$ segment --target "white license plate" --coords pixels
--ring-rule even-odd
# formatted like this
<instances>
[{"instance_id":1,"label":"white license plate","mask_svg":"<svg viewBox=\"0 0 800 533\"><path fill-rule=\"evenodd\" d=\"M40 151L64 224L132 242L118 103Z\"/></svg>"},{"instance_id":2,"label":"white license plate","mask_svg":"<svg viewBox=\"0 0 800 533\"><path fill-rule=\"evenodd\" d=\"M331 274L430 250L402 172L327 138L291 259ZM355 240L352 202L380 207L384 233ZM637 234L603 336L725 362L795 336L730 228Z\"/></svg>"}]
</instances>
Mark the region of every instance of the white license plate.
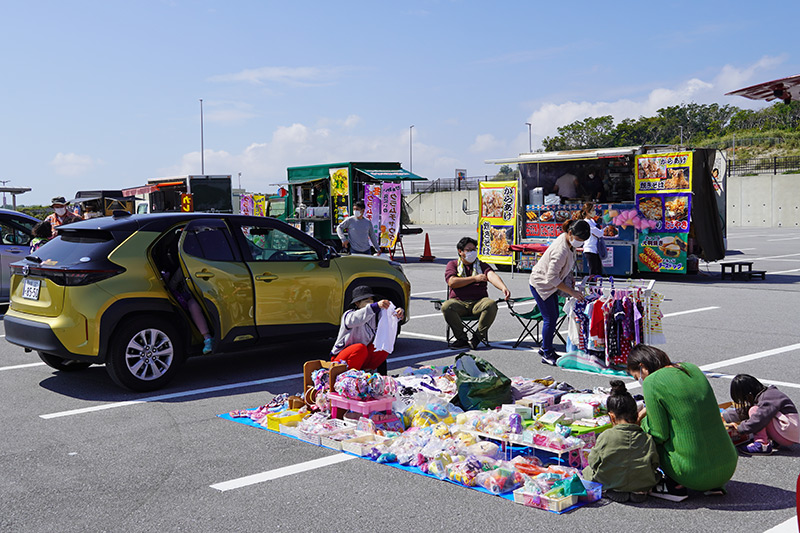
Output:
<instances>
[{"instance_id":1,"label":"white license plate","mask_svg":"<svg viewBox=\"0 0 800 533\"><path fill-rule=\"evenodd\" d=\"M23 286L22 297L26 299L38 300L41 282L41 280L35 279L25 279Z\"/></svg>"}]
</instances>

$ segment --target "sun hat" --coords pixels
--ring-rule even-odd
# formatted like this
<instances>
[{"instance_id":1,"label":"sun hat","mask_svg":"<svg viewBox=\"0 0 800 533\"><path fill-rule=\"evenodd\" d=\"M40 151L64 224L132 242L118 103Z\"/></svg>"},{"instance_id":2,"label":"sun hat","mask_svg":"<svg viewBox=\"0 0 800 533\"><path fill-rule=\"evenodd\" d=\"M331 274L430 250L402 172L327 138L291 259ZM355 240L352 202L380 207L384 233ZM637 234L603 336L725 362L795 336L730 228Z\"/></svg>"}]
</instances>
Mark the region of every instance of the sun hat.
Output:
<instances>
[{"instance_id":1,"label":"sun hat","mask_svg":"<svg viewBox=\"0 0 800 533\"><path fill-rule=\"evenodd\" d=\"M355 288L353 292L353 296L350 303L351 305L368 298L376 298L369 287L362 285Z\"/></svg>"},{"instance_id":2,"label":"sun hat","mask_svg":"<svg viewBox=\"0 0 800 533\"><path fill-rule=\"evenodd\" d=\"M58 197L53 197L51 201L51 206L54 205L66 205L67 203L65 197L61 196L56 196Z\"/></svg>"}]
</instances>

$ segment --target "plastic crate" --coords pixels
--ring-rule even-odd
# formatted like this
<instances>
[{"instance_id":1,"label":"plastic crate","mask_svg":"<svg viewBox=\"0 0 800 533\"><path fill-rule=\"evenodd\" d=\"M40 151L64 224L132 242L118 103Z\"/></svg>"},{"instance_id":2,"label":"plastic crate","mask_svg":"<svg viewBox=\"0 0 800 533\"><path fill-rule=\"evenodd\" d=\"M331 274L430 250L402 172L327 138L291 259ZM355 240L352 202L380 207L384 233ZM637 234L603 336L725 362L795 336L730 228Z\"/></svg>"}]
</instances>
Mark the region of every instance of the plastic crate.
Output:
<instances>
[{"instance_id":1,"label":"plastic crate","mask_svg":"<svg viewBox=\"0 0 800 533\"><path fill-rule=\"evenodd\" d=\"M331 405L332 418L338 418L339 412L353 411L369 417L370 413L391 410L394 401L394 397L390 396L371 400L363 401L346 398L340 394L331 392L328 397Z\"/></svg>"},{"instance_id":2,"label":"plastic crate","mask_svg":"<svg viewBox=\"0 0 800 533\"><path fill-rule=\"evenodd\" d=\"M560 498L551 498L542 494L526 492L521 488L513 492L515 502L527 506L547 510L554 512L561 512L575 505L578 501L578 496L573 495Z\"/></svg>"},{"instance_id":3,"label":"plastic crate","mask_svg":"<svg viewBox=\"0 0 800 533\"><path fill-rule=\"evenodd\" d=\"M382 444L389 440L385 438L371 434L370 434L350 439L342 442L342 451L363 457L369 453L372 448L379 444Z\"/></svg>"},{"instance_id":4,"label":"plastic crate","mask_svg":"<svg viewBox=\"0 0 800 533\"><path fill-rule=\"evenodd\" d=\"M279 432L282 434L298 438L302 438L301 433L297 426L298 421L287 421L279 423Z\"/></svg>"},{"instance_id":5,"label":"plastic crate","mask_svg":"<svg viewBox=\"0 0 800 533\"><path fill-rule=\"evenodd\" d=\"M600 500L602 497L602 483L594 482L586 480L581 480L587 492L586 496L579 496L577 501L588 503L594 502Z\"/></svg>"},{"instance_id":6,"label":"plastic crate","mask_svg":"<svg viewBox=\"0 0 800 533\"><path fill-rule=\"evenodd\" d=\"M320 436L320 445L338 451L342 451L342 443L347 440L354 438L357 436L354 428L348 427L324 436Z\"/></svg>"}]
</instances>

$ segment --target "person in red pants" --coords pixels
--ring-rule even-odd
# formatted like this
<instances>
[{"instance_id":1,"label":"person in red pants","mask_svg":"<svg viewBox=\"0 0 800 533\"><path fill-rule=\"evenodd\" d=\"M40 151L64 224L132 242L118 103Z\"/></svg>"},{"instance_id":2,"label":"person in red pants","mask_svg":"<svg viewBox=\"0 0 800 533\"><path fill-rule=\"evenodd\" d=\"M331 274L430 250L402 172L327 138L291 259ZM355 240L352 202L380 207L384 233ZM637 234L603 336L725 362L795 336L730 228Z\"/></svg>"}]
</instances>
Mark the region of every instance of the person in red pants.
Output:
<instances>
[{"instance_id":1,"label":"person in red pants","mask_svg":"<svg viewBox=\"0 0 800 533\"><path fill-rule=\"evenodd\" d=\"M333 361L343 362L347 364L349 369L379 369L386 373L386 360L389 354L384 351L376 351L373 343L378 327L378 321L381 309L389 309L391 301L385 299L375 302L375 296L369 287L361 285L355 288L351 302L351 308L344 313L336 342L331 352ZM403 319L404 313L402 308L397 308L396 315L399 319Z\"/></svg>"}]
</instances>

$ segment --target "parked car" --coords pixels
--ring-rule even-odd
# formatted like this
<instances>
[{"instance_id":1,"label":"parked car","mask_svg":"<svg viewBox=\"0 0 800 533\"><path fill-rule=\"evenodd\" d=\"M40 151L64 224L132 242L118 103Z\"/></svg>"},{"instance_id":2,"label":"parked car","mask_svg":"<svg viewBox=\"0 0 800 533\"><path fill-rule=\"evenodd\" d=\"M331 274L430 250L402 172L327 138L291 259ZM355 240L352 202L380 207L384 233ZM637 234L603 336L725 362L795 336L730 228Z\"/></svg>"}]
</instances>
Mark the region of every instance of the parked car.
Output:
<instances>
[{"instance_id":1,"label":"parked car","mask_svg":"<svg viewBox=\"0 0 800 533\"><path fill-rule=\"evenodd\" d=\"M276 340L334 336L356 285L367 284L379 295L408 310L411 286L399 263L369 256L340 256L333 249L289 225L273 218L203 213L168 213L137 215L118 212L113 216L79 222L59 228L59 236L25 259L12 265L11 304L5 319L6 340L37 353L46 364L61 371L77 370L104 363L111 378L119 385L139 392L160 388L172 379L187 356L200 354L204 342L200 332L168 286L162 273L174 267L185 280L185 289L200 303L214 338L214 353L236 353L261 347Z\"/></svg>"},{"instance_id":2,"label":"parked car","mask_svg":"<svg viewBox=\"0 0 800 533\"><path fill-rule=\"evenodd\" d=\"M8 302L9 298L10 274L10 265L28 255L32 238L32 229L40 220L20 212L0 208L0 231L1 235L0 246L0 302Z\"/></svg>"}]
</instances>

